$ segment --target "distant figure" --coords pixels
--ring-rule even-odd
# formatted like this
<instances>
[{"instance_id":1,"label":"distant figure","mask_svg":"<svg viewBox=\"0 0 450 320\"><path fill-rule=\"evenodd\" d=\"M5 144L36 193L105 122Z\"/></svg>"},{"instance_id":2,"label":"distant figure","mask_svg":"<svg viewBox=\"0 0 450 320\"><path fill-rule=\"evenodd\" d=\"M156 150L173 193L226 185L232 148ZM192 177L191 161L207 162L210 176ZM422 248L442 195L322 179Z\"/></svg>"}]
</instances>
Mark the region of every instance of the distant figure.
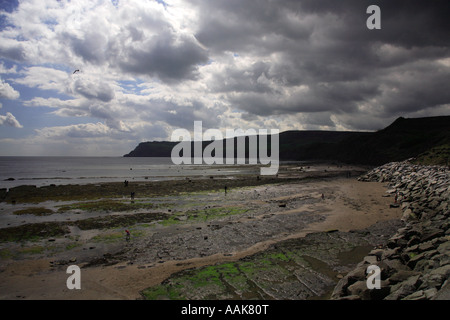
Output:
<instances>
[{"instance_id":1,"label":"distant figure","mask_svg":"<svg viewBox=\"0 0 450 320\"><path fill-rule=\"evenodd\" d=\"M324 200L324 195L323 192L321 196L322 200Z\"/></svg>"},{"instance_id":2,"label":"distant figure","mask_svg":"<svg viewBox=\"0 0 450 320\"><path fill-rule=\"evenodd\" d=\"M225 195L227 194L227 186L224 187Z\"/></svg>"},{"instance_id":3,"label":"distant figure","mask_svg":"<svg viewBox=\"0 0 450 320\"><path fill-rule=\"evenodd\" d=\"M129 230L125 230L126 234L126 241L129 241L130 239L130 234Z\"/></svg>"},{"instance_id":4,"label":"distant figure","mask_svg":"<svg viewBox=\"0 0 450 320\"><path fill-rule=\"evenodd\" d=\"M128 186L128 182L126 179L124 182L124 186L127 187Z\"/></svg>"},{"instance_id":5,"label":"distant figure","mask_svg":"<svg viewBox=\"0 0 450 320\"><path fill-rule=\"evenodd\" d=\"M135 192L131 192L131 199L134 199L135 195Z\"/></svg>"}]
</instances>

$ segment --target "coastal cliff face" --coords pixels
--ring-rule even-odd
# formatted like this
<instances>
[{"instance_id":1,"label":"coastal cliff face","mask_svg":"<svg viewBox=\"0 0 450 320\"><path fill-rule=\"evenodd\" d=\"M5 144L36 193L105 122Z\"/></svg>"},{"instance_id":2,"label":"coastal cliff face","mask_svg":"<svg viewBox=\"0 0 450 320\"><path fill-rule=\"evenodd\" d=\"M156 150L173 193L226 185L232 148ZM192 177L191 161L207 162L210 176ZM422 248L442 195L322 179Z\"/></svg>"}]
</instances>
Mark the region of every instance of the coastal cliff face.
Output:
<instances>
[{"instance_id":1,"label":"coastal cliff face","mask_svg":"<svg viewBox=\"0 0 450 320\"><path fill-rule=\"evenodd\" d=\"M401 161L416 156L421 163L432 165L448 165L450 158L450 116L441 116L437 117L413 118L408 119L400 117L384 129L373 132L325 131L286 131L279 134L279 160L315 161L316 160L335 161L349 164L353 164L377 166L394 161ZM172 149L178 142L154 142L142 142L133 150L123 157L170 157ZM202 150L210 143L204 140ZM225 142L223 142L223 150L226 150ZM248 157L248 143L246 153Z\"/></svg>"},{"instance_id":2,"label":"coastal cliff face","mask_svg":"<svg viewBox=\"0 0 450 320\"><path fill-rule=\"evenodd\" d=\"M386 195L394 198L392 206L401 206L403 213L402 219L406 222L406 226L398 230L397 234L390 238L386 246L372 250L356 268L339 281L332 295L332 299L354 299L373 300L377 299L394 300L401 300L449 299L450 286L449 282L450 270L450 173L449 167L415 165L406 161L390 163L374 169L359 178L360 181L370 181L387 182L388 188ZM367 289L367 269L369 265L377 265L381 271L381 289Z\"/></svg>"}]
</instances>

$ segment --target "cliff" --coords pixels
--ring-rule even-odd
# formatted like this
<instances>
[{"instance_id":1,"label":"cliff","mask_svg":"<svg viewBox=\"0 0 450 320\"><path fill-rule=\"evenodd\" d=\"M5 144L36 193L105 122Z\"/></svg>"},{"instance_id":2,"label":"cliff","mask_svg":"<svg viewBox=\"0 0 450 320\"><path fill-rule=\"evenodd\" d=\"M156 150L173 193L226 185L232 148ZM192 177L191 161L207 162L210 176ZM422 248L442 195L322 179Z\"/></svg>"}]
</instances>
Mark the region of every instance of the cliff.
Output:
<instances>
[{"instance_id":1,"label":"cliff","mask_svg":"<svg viewBox=\"0 0 450 320\"><path fill-rule=\"evenodd\" d=\"M323 131L287 131L279 134L279 160L317 160L334 161L351 164L378 165L394 161L400 161L417 156L417 161L429 164L447 165L450 157L450 116L439 116L437 117L413 118L409 119L401 117L385 128L381 130L373 132ZM128 157L170 157L172 148L179 142L142 142L133 151L123 156ZM205 141L203 147L210 143Z\"/></svg>"}]
</instances>

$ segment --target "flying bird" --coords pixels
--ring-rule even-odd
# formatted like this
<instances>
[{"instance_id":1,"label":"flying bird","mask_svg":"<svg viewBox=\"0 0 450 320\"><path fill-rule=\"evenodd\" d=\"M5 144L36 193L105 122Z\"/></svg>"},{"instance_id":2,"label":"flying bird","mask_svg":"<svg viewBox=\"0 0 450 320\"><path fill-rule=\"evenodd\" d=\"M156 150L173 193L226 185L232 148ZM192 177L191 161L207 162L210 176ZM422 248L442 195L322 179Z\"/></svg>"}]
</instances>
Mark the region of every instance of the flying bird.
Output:
<instances>
[{"instance_id":1,"label":"flying bird","mask_svg":"<svg viewBox=\"0 0 450 320\"><path fill-rule=\"evenodd\" d=\"M77 69L73 72L74 75L75 73L80 71L81 70Z\"/></svg>"}]
</instances>

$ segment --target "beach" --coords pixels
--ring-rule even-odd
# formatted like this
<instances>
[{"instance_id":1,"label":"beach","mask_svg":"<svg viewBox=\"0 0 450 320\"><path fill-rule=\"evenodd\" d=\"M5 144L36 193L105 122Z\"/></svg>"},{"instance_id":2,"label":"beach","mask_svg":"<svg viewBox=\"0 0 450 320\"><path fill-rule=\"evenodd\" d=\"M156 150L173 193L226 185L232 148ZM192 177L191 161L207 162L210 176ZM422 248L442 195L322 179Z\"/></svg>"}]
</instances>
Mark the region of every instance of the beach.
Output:
<instances>
[{"instance_id":1,"label":"beach","mask_svg":"<svg viewBox=\"0 0 450 320\"><path fill-rule=\"evenodd\" d=\"M189 177L167 181L114 182L95 184L11 188L1 204L0 254L0 299L164 299L177 298L198 299L299 299L326 298L338 280L349 271L373 248L386 242L400 227L401 208L390 208L394 198L386 196L386 187L381 182L361 182L356 178L368 168L343 166L332 164L317 164L309 166L287 165L281 167L277 176L240 175L232 178L225 176ZM66 271L69 264L81 267L81 290L69 290L65 282L69 276ZM207 274L205 279L213 284L194 290L188 286L206 270L215 274ZM223 278L225 268L239 269L239 278ZM175 283L185 288L173 295ZM262 261L268 261L272 268L263 267ZM126 230L130 231L130 238L126 240ZM243 267L251 264L252 270Z\"/></svg>"}]
</instances>

